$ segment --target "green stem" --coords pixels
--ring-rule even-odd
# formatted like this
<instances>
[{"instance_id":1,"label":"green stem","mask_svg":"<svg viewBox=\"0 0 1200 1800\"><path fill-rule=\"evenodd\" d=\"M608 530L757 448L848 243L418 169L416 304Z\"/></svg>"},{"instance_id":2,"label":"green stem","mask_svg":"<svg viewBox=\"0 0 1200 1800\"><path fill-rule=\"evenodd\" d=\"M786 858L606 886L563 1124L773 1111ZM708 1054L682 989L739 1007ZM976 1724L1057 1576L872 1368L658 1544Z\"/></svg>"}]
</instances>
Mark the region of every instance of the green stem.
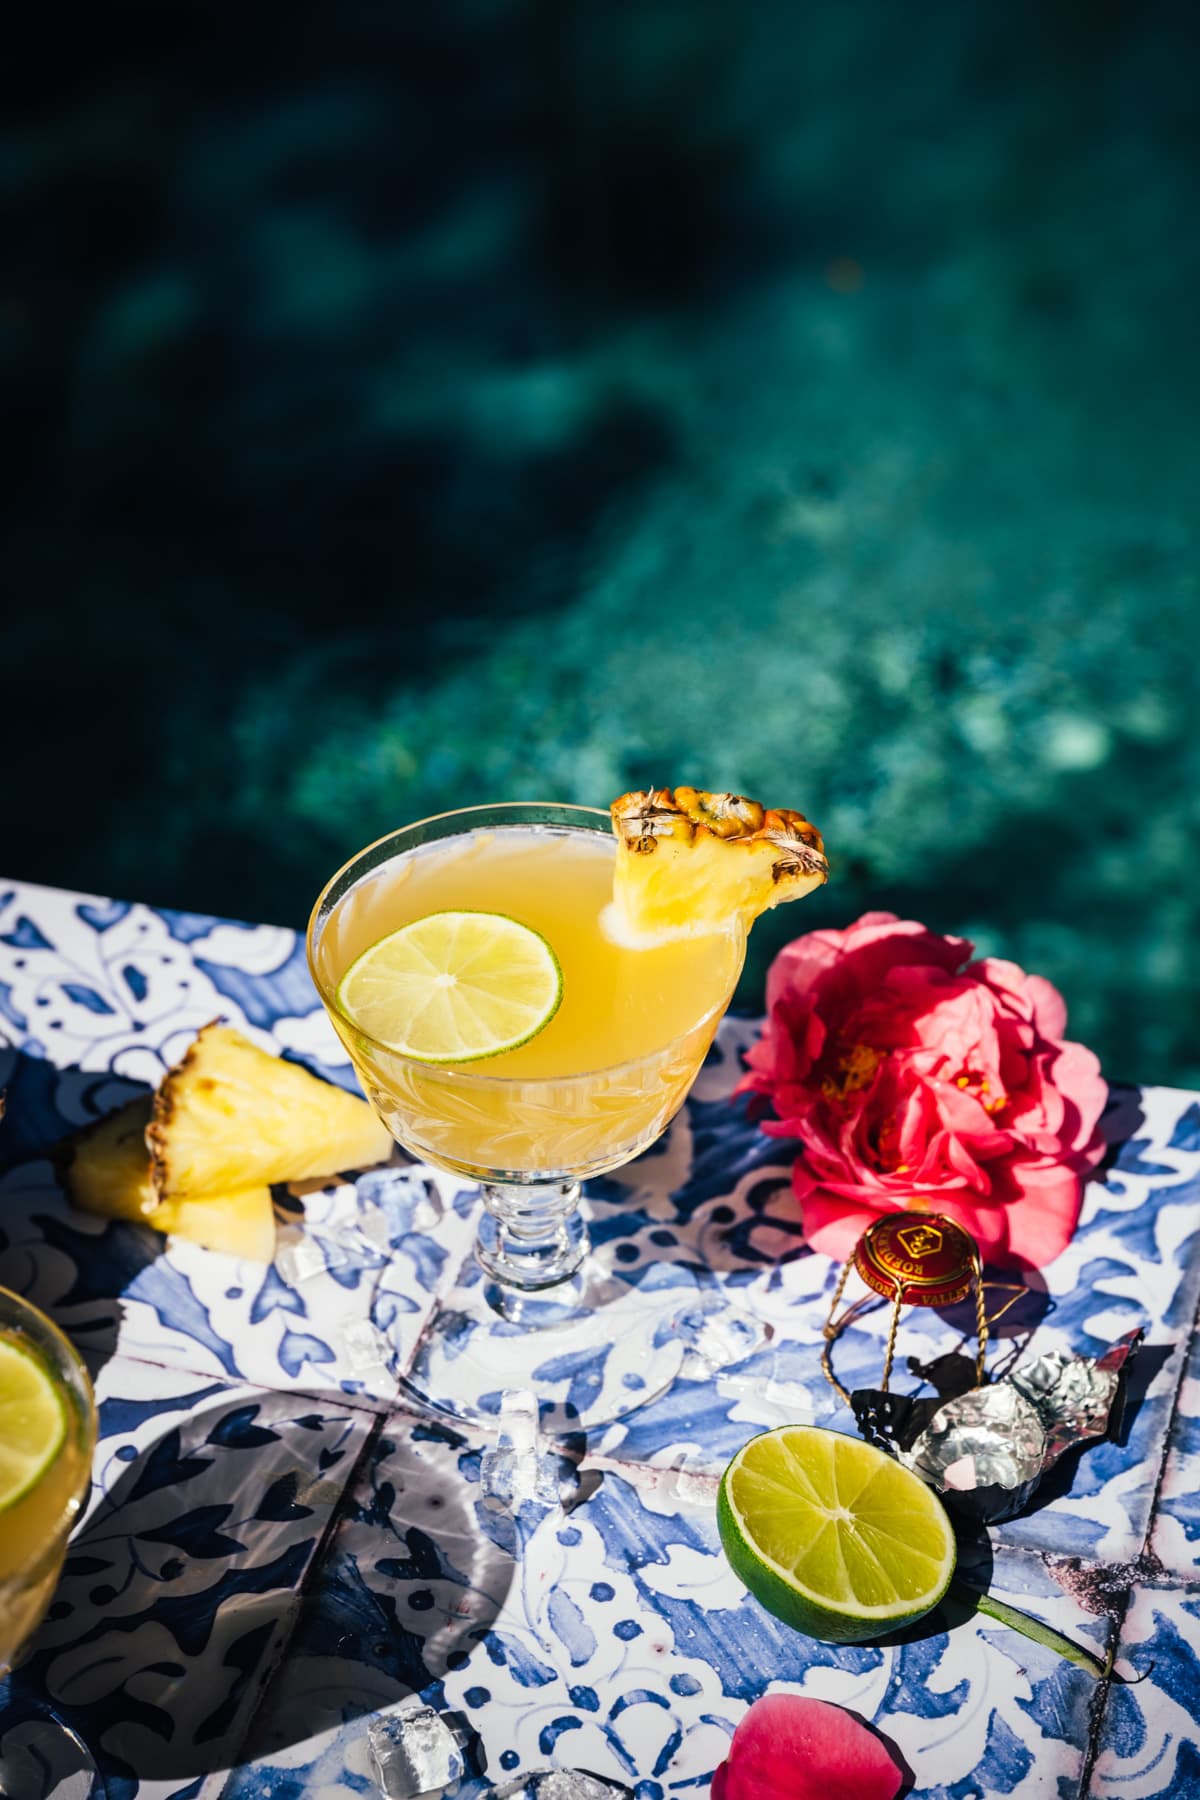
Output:
<instances>
[{"instance_id":1,"label":"green stem","mask_svg":"<svg viewBox=\"0 0 1200 1800\"><path fill-rule=\"evenodd\" d=\"M977 1611L1025 1636L1032 1641L1052 1650L1090 1673L1097 1679L1113 1678L1113 1652L1103 1659L1032 1616L1012 1607L988 1594L980 1592L955 1579L952 1590L961 1601L972 1604Z\"/></svg>"}]
</instances>

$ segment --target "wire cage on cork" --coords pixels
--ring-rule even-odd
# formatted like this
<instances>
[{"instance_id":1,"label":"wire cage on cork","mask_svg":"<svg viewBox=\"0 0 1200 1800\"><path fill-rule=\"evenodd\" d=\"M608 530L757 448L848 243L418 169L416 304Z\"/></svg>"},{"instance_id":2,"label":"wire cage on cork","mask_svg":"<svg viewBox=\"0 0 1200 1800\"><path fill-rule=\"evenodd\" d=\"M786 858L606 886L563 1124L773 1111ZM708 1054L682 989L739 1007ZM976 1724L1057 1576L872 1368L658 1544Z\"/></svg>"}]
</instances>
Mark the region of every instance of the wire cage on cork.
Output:
<instances>
[{"instance_id":1,"label":"wire cage on cork","mask_svg":"<svg viewBox=\"0 0 1200 1800\"><path fill-rule=\"evenodd\" d=\"M989 1322L985 1309L982 1261L978 1247L969 1233L949 1217L937 1213L906 1211L877 1218L860 1237L836 1284L825 1326L821 1365L826 1379L849 1405L852 1397L832 1369L831 1348L844 1329L879 1297L892 1301L880 1392L888 1392L902 1307L922 1306L940 1309L957 1305L974 1289L977 1333L976 1386L983 1385ZM851 1273L857 1274L869 1291L839 1311Z\"/></svg>"}]
</instances>

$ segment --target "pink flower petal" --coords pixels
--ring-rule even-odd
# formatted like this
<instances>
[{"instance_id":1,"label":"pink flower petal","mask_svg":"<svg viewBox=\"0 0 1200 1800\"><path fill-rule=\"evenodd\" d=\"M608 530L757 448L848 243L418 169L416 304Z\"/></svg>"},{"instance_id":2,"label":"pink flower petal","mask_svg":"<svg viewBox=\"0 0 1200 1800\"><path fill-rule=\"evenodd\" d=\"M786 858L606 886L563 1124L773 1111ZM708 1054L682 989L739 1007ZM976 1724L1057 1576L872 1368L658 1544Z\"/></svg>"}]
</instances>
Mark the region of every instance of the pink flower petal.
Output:
<instances>
[{"instance_id":1,"label":"pink flower petal","mask_svg":"<svg viewBox=\"0 0 1200 1800\"><path fill-rule=\"evenodd\" d=\"M894 1800L907 1776L884 1739L843 1708L815 1699L783 1694L763 1696L752 1705L734 1732L727 1761L716 1771L711 1790L712 1800Z\"/></svg>"}]
</instances>

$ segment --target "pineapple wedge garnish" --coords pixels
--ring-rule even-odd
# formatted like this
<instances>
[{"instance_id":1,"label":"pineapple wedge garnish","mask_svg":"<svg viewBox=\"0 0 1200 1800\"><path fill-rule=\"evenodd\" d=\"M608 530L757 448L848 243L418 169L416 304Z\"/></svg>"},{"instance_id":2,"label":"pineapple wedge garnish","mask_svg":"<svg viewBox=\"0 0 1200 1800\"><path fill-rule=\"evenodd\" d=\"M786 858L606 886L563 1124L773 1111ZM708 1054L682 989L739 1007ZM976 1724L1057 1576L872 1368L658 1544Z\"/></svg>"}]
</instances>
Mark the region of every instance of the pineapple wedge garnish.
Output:
<instances>
[{"instance_id":1,"label":"pineapple wedge garnish","mask_svg":"<svg viewBox=\"0 0 1200 1800\"><path fill-rule=\"evenodd\" d=\"M797 811L766 809L757 801L733 794L714 794L688 787L628 793L611 805L611 816L618 845L614 878L614 905L619 925L630 939L644 941L710 932L739 921L745 931L764 910L808 893L829 878L821 833Z\"/></svg>"},{"instance_id":2,"label":"pineapple wedge garnish","mask_svg":"<svg viewBox=\"0 0 1200 1800\"><path fill-rule=\"evenodd\" d=\"M375 1164L389 1158L393 1140L366 1102L261 1049L233 1029L215 1023L203 1027L181 1063L167 1074L155 1096L152 1122L147 1131L154 1189L159 1199L192 1198L278 1182L302 1180Z\"/></svg>"},{"instance_id":3,"label":"pineapple wedge garnish","mask_svg":"<svg viewBox=\"0 0 1200 1800\"><path fill-rule=\"evenodd\" d=\"M77 1207L102 1216L135 1220L226 1254L270 1261L274 1253L274 1219L270 1183L309 1179L384 1161L391 1155L392 1139L365 1102L260 1049L233 1029L214 1024L204 1027L180 1064L168 1073L156 1094L137 1097L65 1143L61 1163L68 1196Z\"/></svg>"},{"instance_id":4,"label":"pineapple wedge garnish","mask_svg":"<svg viewBox=\"0 0 1200 1800\"><path fill-rule=\"evenodd\" d=\"M70 1201L80 1209L100 1216L135 1220L228 1254L268 1263L274 1255L274 1216L270 1188L262 1184L235 1192L159 1202L153 1186L151 1158L145 1135L152 1118L153 1095L136 1097L67 1143L63 1174Z\"/></svg>"}]
</instances>

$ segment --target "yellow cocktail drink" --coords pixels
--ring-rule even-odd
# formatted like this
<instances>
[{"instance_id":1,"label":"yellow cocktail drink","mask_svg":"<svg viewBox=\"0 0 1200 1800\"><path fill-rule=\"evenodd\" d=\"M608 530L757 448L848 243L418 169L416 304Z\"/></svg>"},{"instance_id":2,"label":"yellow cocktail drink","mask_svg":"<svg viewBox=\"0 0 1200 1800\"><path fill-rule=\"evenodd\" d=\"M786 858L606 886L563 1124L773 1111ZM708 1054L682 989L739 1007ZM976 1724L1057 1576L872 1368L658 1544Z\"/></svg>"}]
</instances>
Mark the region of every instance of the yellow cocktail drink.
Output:
<instances>
[{"instance_id":1,"label":"yellow cocktail drink","mask_svg":"<svg viewBox=\"0 0 1200 1800\"><path fill-rule=\"evenodd\" d=\"M504 915L535 931L546 941L561 970L561 1003L548 1024L520 1047L464 1064L433 1066L391 1052L330 1009L369 1097L399 1142L436 1163L491 1181L577 1177L618 1166L654 1140L678 1108L699 1068L740 973L745 936L738 925L632 948L611 918L615 840L606 830L491 822L386 858L338 898L313 945L314 972L325 995L335 995L344 973L365 950L413 920L460 909Z\"/></svg>"},{"instance_id":2,"label":"yellow cocktail drink","mask_svg":"<svg viewBox=\"0 0 1200 1800\"><path fill-rule=\"evenodd\" d=\"M12 1294L0 1288L0 1484L5 1489L0 1501L0 1675L10 1666L43 1617L62 1568L70 1531L89 1488L96 1413L86 1372L68 1342L44 1316Z\"/></svg>"}]
</instances>

